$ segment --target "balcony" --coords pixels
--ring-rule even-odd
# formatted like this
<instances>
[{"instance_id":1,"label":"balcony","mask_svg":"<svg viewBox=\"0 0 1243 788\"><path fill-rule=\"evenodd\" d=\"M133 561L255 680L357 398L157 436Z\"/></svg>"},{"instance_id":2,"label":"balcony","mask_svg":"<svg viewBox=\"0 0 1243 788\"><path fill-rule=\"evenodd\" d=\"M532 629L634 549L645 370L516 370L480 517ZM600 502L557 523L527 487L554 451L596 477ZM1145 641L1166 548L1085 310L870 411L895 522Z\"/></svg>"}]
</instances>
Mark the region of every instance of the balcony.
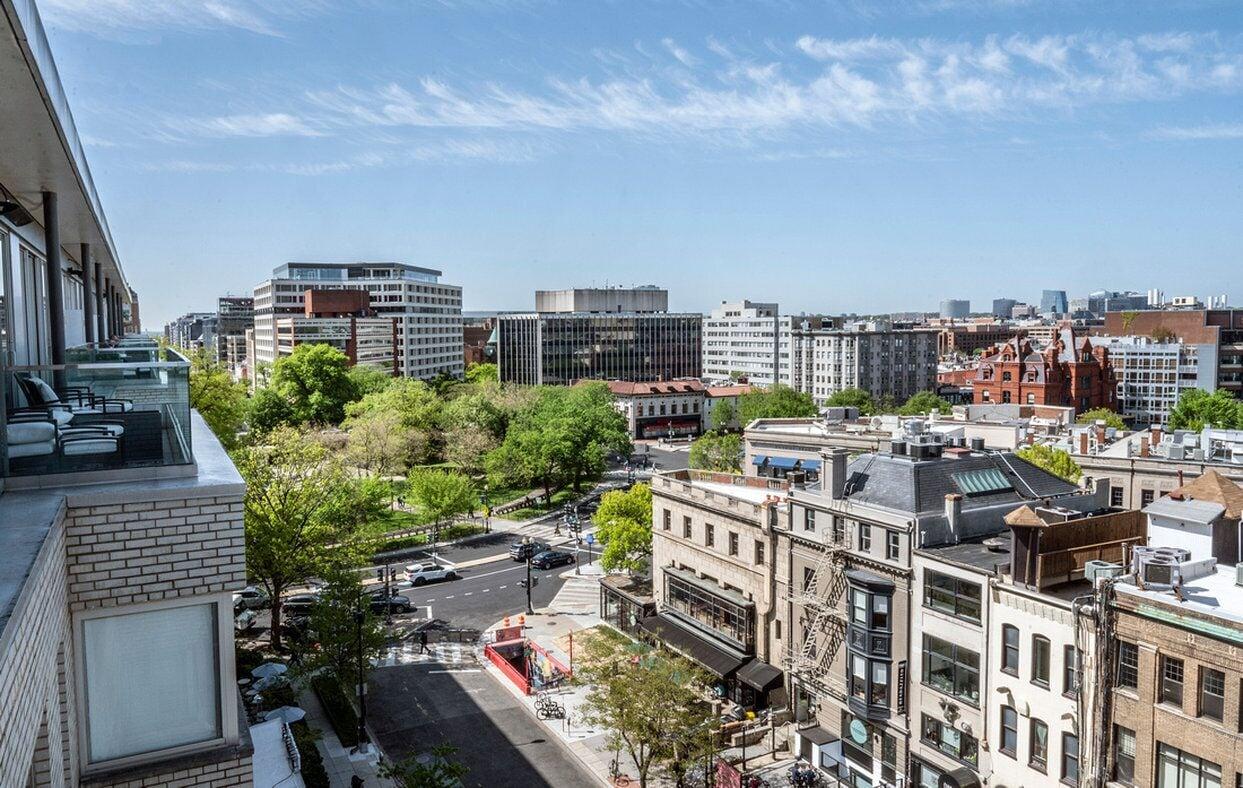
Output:
<instances>
[{"instance_id":1,"label":"balcony","mask_svg":"<svg viewBox=\"0 0 1243 788\"><path fill-rule=\"evenodd\" d=\"M33 487L99 480L98 473L112 479L165 477L193 474L194 462L190 432L189 363L184 357L148 342L124 344L113 348L82 347L67 349L65 365L14 366L2 370L3 417L0 421L0 477L6 477L8 488Z\"/></svg>"}]
</instances>

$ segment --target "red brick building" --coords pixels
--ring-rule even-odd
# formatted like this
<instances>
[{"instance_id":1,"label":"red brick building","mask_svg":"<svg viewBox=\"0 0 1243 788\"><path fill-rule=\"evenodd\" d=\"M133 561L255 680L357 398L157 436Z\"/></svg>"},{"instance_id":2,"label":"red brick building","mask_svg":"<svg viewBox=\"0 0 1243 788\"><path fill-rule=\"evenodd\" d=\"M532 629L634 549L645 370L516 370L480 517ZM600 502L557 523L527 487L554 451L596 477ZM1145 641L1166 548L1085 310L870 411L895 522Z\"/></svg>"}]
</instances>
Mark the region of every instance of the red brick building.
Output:
<instances>
[{"instance_id":1,"label":"red brick building","mask_svg":"<svg viewBox=\"0 0 1243 788\"><path fill-rule=\"evenodd\" d=\"M1076 337L1071 327L1061 327L1056 331L1053 341L1041 351L1035 350L1027 338L1019 336L985 353L972 384L975 404L1004 403L1028 405L1051 405L1071 407L1079 413L1098 407L1116 410L1116 380L1107 347L1093 347L1086 337Z\"/></svg>"}]
</instances>

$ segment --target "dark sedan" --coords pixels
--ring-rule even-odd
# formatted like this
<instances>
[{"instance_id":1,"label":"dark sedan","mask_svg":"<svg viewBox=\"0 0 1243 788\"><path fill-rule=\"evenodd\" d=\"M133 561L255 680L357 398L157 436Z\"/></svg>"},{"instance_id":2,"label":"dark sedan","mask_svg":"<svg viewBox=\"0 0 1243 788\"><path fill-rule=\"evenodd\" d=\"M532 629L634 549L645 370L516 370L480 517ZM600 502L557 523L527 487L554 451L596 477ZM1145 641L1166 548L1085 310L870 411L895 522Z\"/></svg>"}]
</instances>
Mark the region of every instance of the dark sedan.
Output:
<instances>
[{"instance_id":1,"label":"dark sedan","mask_svg":"<svg viewBox=\"0 0 1243 788\"><path fill-rule=\"evenodd\" d=\"M400 594L392 593L387 598L386 604L385 590L381 589L370 593L370 605L373 612L378 613L390 612L402 614L412 612L415 608L408 597Z\"/></svg>"},{"instance_id":2,"label":"dark sedan","mask_svg":"<svg viewBox=\"0 0 1243 788\"><path fill-rule=\"evenodd\" d=\"M288 618L302 618L309 617L313 608L319 601L318 594L295 594L285 598L282 604L282 614Z\"/></svg>"},{"instance_id":3,"label":"dark sedan","mask_svg":"<svg viewBox=\"0 0 1243 788\"><path fill-rule=\"evenodd\" d=\"M559 566L573 564L575 560L574 556L567 552L561 551L549 550L538 554L531 559L532 566L541 569L548 569Z\"/></svg>"}]
</instances>

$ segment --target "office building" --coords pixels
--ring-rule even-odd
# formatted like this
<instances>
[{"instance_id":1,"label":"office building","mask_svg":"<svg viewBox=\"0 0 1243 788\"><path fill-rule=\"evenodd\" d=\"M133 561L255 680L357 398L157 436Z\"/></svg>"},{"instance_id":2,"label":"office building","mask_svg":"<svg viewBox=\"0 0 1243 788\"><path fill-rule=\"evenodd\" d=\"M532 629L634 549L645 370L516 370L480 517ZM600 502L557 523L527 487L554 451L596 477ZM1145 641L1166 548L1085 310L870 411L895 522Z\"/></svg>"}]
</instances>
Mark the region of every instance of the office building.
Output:
<instances>
[{"instance_id":1,"label":"office building","mask_svg":"<svg viewBox=\"0 0 1243 788\"><path fill-rule=\"evenodd\" d=\"M1012 310L1018 303L1015 299L1009 298L999 298L992 301L991 313L993 317L1003 320L1009 320L1012 316Z\"/></svg>"},{"instance_id":2,"label":"office building","mask_svg":"<svg viewBox=\"0 0 1243 788\"><path fill-rule=\"evenodd\" d=\"M1027 337L1016 337L982 356L973 385L975 404L993 403L1073 407L1080 412L1100 407L1116 410L1116 380L1108 348L1104 346L1095 346L1085 337L1078 339L1070 327L1060 327L1055 337L1043 350L1038 350Z\"/></svg>"},{"instance_id":3,"label":"office building","mask_svg":"<svg viewBox=\"0 0 1243 788\"><path fill-rule=\"evenodd\" d=\"M132 287L128 287L130 299L122 304L123 322L123 335L138 334L142 332L142 328L138 294Z\"/></svg>"},{"instance_id":4,"label":"office building","mask_svg":"<svg viewBox=\"0 0 1243 788\"><path fill-rule=\"evenodd\" d=\"M900 402L921 391L935 389L938 355L938 329L896 329L885 323L857 325L839 329L797 330L792 332L791 355L791 387L812 396L816 403L822 405L836 392L850 388L861 388L876 397L891 397Z\"/></svg>"},{"instance_id":5,"label":"office building","mask_svg":"<svg viewBox=\"0 0 1243 788\"><path fill-rule=\"evenodd\" d=\"M744 300L736 303L725 302L713 309L703 324L703 378L720 383L741 379L751 384L766 387L779 383L788 386L791 382L790 348L792 330L812 330L824 327L831 319L816 315L780 315L776 303L757 303Z\"/></svg>"},{"instance_id":6,"label":"office building","mask_svg":"<svg viewBox=\"0 0 1243 788\"><path fill-rule=\"evenodd\" d=\"M175 353L163 359L153 340L124 336L123 307L133 294L111 236L35 4L7 3L0 53L0 79L5 87L6 122L0 125L0 245L0 297L5 305L0 360L0 661L0 786L159 785L250 786L253 749L235 675L232 592L246 582L242 514L244 483L217 439L188 404L188 362ZM59 399L70 389L89 393L100 407L75 407Z\"/></svg>"},{"instance_id":7,"label":"office building","mask_svg":"<svg viewBox=\"0 0 1243 788\"><path fill-rule=\"evenodd\" d=\"M237 370L246 363L245 331L254 326L254 299L250 297L224 296L217 299L216 342L216 359L232 371Z\"/></svg>"},{"instance_id":8,"label":"office building","mask_svg":"<svg viewBox=\"0 0 1243 788\"><path fill-rule=\"evenodd\" d=\"M1043 290L1042 294L1040 308L1040 315L1055 316L1066 315L1069 311L1066 292L1061 290Z\"/></svg>"},{"instance_id":9,"label":"office building","mask_svg":"<svg viewBox=\"0 0 1243 788\"><path fill-rule=\"evenodd\" d=\"M166 324L164 331L165 338L172 347L190 353L204 348L213 359L216 355L218 318L216 312L189 312Z\"/></svg>"},{"instance_id":10,"label":"office building","mask_svg":"<svg viewBox=\"0 0 1243 788\"><path fill-rule=\"evenodd\" d=\"M971 322L950 324L941 326L938 338L938 355L943 356L949 355L972 356L978 352L988 350L1013 338L1018 330L1010 324L987 319L980 319Z\"/></svg>"},{"instance_id":11,"label":"office building","mask_svg":"<svg viewBox=\"0 0 1243 788\"><path fill-rule=\"evenodd\" d=\"M610 288L536 292L537 313L498 315L497 320L497 360L501 382L531 385L569 385L581 380L621 380L639 383L644 382L702 377L702 314L690 313L667 313L668 292L651 286L636 288Z\"/></svg>"},{"instance_id":12,"label":"office building","mask_svg":"<svg viewBox=\"0 0 1243 788\"><path fill-rule=\"evenodd\" d=\"M1167 341L1173 339L1197 347L1197 374L1213 374L1215 381L1214 387L1230 391L1237 397L1243 397L1243 309L1196 309L1174 310L1145 310L1137 313L1110 312L1105 315L1104 333L1116 336L1144 335Z\"/></svg>"},{"instance_id":13,"label":"office building","mask_svg":"<svg viewBox=\"0 0 1243 788\"><path fill-rule=\"evenodd\" d=\"M376 317L396 319L397 323L396 369L399 375L420 379L431 379L443 374L461 378L464 371L463 334L461 311L461 287L440 282L441 271L400 263L384 262L327 263L317 262L290 262L275 269L271 278L255 287L252 365L273 363L278 356L276 325L278 319L305 315L306 291L359 290L369 293L369 307Z\"/></svg>"},{"instance_id":14,"label":"office building","mask_svg":"<svg viewBox=\"0 0 1243 788\"><path fill-rule=\"evenodd\" d=\"M1145 336L1114 337L1108 336L1095 336L1089 338L1094 346L1103 346L1109 349L1111 363L1117 376L1117 409L1137 427L1165 424L1180 395L1187 389L1213 390L1215 383L1215 365L1206 362L1202 370L1199 363L1202 354L1207 361L1215 358L1216 347L1212 345L1191 345L1176 341L1160 342Z\"/></svg>"},{"instance_id":15,"label":"office building","mask_svg":"<svg viewBox=\"0 0 1243 788\"><path fill-rule=\"evenodd\" d=\"M326 290L308 289L304 292L302 316L280 316L274 321L277 358L291 355L297 346L304 344L327 344L340 350L353 365L369 366L394 374L397 351L398 318L377 316L370 305L371 297L365 290Z\"/></svg>"},{"instance_id":16,"label":"office building","mask_svg":"<svg viewBox=\"0 0 1243 788\"><path fill-rule=\"evenodd\" d=\"M691 437L701 435L706 404L706 387L698 378L641 383L622 381L609 381L608 386L614 398L614 406L626 417L629 435L636 439Z\"/></svg>"},{"instance_id":17,"label":"office building","mask_svg":"<svg viewBox=\"0 0 1243 788\"><path fill-rule=\"evenodd\" d=\"M942 301L940 305L940 317L944 319L966 319L970 314L970 304L969 300L961 299L948 299Z\"/></svg>"}]
</instances>

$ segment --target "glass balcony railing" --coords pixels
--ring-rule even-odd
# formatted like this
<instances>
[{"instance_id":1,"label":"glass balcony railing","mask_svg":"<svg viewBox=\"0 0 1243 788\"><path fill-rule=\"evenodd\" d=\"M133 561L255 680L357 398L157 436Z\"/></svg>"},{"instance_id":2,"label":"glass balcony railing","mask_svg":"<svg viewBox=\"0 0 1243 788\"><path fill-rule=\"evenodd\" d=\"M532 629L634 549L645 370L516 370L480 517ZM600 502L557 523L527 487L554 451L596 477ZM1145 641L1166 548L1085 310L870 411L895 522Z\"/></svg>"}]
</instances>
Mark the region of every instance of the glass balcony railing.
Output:
<instances>
[{"instance_id":1,"label":"glass balcony railing","mask_svg":"<svg viewBox=\"0 0 1243 788\"><path fill-rule=\"evenodd\" d=\"M4 419L0 419L0 476L20 477L192 464L189 388L189 361L171 350L160 351L153 345L113 348L73 348L66 351L67 364L0 368Z\"/></svg>"}]
</instances>

